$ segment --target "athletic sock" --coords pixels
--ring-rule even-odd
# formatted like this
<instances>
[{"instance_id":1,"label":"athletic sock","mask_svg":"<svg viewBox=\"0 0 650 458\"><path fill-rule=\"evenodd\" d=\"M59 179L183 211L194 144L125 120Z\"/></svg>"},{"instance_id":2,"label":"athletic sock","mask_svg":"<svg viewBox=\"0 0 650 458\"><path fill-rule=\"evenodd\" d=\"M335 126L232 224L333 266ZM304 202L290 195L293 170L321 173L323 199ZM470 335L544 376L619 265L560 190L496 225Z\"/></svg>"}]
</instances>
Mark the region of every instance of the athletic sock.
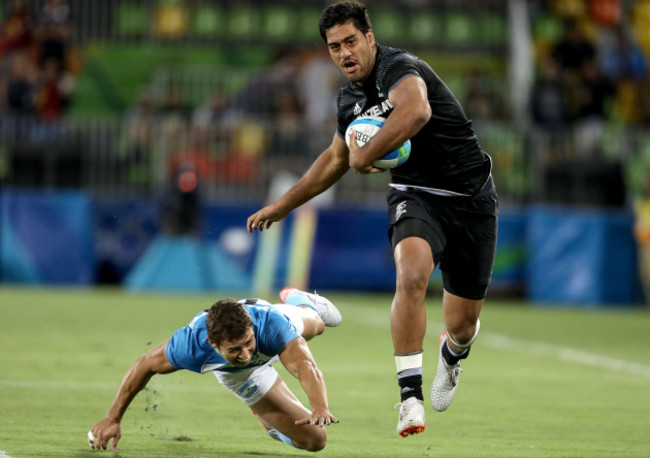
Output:
<instances>
[{"instance_id":1,"label":"athletic sock","mask_svg":"<svg viewBox=\"0 0 650 458\"><path fill-rule=\"evenodd\" d=\"M255 415L262 424L265 430L270 437L274 439L285 443L295 448L297 448L290 438L276 429L272 427L261 417L251 408L252 413Z\"/></svg>"},{"instance_id":2,"label":"athletic sock","mask_svg":"<svg viewBox=\"0 0 650 458\"><path fill-rule=\"evenodd\" d=\"M395 355L398 384L400 388L400 397L402 402L409 398L415 396L418 400L423 400L422 387L422 350L414 353L403 355Z\"/></svg>"},{"instance_id":3,"label":"athletic sock","mask_svg":"<svg viewBox=\"0 0 650 458\"><path fill-rule=\"evenodd\" d=\"M400 397L402 402L409 398L415 396L418 400L423 400L422 387L422 368L417 369L408 369L397 374L398 382L400 389Z\"/></svg>"},{"instance_id":4,"label":"athletic sock","mask_svg":"<svg viewBox=\"0 0 650 458\"><path fill-rule=\"evenodd\" d=\"M267 431L268 435L273 438L282 442L292 447L297 448L290 438L276 429L272 428Z\"/></svg>"},{"instance_id":5,"label":"athletic sock","mask_svg":"<svg viewBox=\"0 0 650 458\"><path fill-rule=\"evenodd\" d=\"M462 353L458 354L452 351L449 347L447 341L445 341L441 348L441 352L443 357L449 366L457 364L459 360L465 359L469 356L470 348L465 349Z\"/></svg>"}]
</instances>

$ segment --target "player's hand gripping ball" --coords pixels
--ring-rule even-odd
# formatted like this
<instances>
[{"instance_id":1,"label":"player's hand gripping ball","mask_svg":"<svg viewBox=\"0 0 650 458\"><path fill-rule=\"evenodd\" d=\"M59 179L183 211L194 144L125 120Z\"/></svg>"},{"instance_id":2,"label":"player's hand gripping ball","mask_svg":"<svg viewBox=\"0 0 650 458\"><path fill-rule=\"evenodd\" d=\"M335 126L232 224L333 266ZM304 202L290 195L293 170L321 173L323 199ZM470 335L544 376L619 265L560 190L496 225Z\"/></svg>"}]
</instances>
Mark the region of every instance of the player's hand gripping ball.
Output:
<instances>
[{"instance_id":1,"label":"player's hand gripping ball","mask_svg":"<svg viewBox=\"0 0 650 458\"><path fill-rule=\"evenodd\" d=\"M356 131L356 143L359 147L363 147L381 128L384 124L385 118L377 116L361 116L354 120L348 127L346 131L345 138L346 143L349 148L352 131ZM410 140L406 140L401 146L379 158L372 163L374 167L385 169L394 168L399 166L406 162L409 157L411 150L411 144Z\"/></svg>"}]
</instances>

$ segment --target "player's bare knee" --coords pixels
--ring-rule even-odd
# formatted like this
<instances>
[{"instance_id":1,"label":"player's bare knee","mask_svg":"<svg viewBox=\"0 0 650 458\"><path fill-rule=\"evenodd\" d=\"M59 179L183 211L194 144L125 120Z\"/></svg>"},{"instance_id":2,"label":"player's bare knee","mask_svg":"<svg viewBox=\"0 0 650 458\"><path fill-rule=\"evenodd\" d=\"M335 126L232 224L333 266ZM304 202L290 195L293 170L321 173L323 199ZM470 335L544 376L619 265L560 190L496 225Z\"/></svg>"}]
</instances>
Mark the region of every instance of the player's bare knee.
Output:
<instances>
[{"instance_id":1,"label":"player's bare knee","mask_svg":"<svg viewBox=\"0 0 650 458\"><path fill-rule=\"evenodd\" d=\"M398 273L397 284L398 290L407 295L418 295L425 294L429 280L429 273L421 269L407 267L405 268L400 268Z\"/></svg>"},{"instance_id":2,"label":"player's bare knee","mask_svg":"<svg viewBox=\"0 0 650 458\"><path fill-rule=\"evenodd\" d=\"M324 449L327 442L327 431L319 426L310 426L309 429L310 429L309 433L295 439L292 439L294 444L301 449L310 452L318 452Z\"/></svg>"},{"instance_id":3,"label":"player's bare knee","mask_svg":"<svg viewBox=\"0 0 650 458\"><path fill-rule=\"evenodd\" d=\"M307 451L313 452L317 452L324 449L327 441L327 437L325 429L321 427L314 427L310 433L305 439L303 444L301 444L303 449Z\"/></svg>"},{"instance_id":4,"label":"player's bare knee","mask_svg":"<svg viewBox=\"0 0 650 458\"><path fill-rule=\"evenodd\" d=\"M475 336L476 328L476 322L458 322L447 327L447 332L453 340L452 341L457 343L461 345L465 345L471 342Z\"/></svg>"}]
</instances>

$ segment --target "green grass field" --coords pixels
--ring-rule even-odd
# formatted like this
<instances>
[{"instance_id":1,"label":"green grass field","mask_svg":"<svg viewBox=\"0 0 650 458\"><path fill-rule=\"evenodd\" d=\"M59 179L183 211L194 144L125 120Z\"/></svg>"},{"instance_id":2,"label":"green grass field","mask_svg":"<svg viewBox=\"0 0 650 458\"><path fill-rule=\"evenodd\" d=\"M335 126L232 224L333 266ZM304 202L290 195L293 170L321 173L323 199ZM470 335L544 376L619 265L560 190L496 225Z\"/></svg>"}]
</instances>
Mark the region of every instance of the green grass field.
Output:
<instances>
[{"instance_id":1,"label":"green grass field","mask_svg":"<svg viewBox=\"0 0 650 458\"><path fill-rule=\"evenodd\" d=\"M327 381L331 410L342 422L328 427L328 445L318 456L357 457L377 456L500 457L512 456L611 457L650 456L650 311L638 309L579 309L534 306L491 299L483 309L481 333L465 366L456 398L448 412L438 413L428 407L426 432L406 439L397 437L395 403L399 401L389 328L390 295L325 294L336 302L345 317L342 325L313 340L310 345ZM131 295L115 290L14 289L0 286L0 457L49 456L79 457L208 456L304 456L311 455L270 439L250 412L211 376L182 372L153 378L148 388L135 399L122 424L123 437L116 452L90 450L85 439L88 429L106 413L123 375L133 360L189 321L196 312L209 306L215 297ZM431 382L435 368L437 338L442 329L439 297L429 299L429 319L425 353L425 391ZM297 382L277 366L296 394L306 402Z\"/></svg>"}]
</instances>

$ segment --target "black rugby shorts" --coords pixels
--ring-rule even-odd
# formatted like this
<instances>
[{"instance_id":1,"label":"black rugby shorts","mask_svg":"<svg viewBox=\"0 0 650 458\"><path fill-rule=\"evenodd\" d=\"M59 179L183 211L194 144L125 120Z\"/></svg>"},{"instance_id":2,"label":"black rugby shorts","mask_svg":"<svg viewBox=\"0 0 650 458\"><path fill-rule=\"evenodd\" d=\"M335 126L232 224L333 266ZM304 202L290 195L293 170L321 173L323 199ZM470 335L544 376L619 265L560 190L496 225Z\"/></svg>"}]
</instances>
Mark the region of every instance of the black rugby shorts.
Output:
<instances>
[{"instance_id":1,"label":"black rugby shorts","mask_svg":"<svg viewBox=\"0 0 650 458\"><path fill-rule=\"evenodd\" d=\"M388 233L393 249L402 240L408 237L421 237L430 244L435 264L441 269L444 289L455 295L468 299L479 300L484 298L491 278L496 248L498 213L498 199L491 176L483 188L474 196L438 196L419 190L402 191L391 188L387 197L390 225Z\"/></svg>"}]
</instances>

